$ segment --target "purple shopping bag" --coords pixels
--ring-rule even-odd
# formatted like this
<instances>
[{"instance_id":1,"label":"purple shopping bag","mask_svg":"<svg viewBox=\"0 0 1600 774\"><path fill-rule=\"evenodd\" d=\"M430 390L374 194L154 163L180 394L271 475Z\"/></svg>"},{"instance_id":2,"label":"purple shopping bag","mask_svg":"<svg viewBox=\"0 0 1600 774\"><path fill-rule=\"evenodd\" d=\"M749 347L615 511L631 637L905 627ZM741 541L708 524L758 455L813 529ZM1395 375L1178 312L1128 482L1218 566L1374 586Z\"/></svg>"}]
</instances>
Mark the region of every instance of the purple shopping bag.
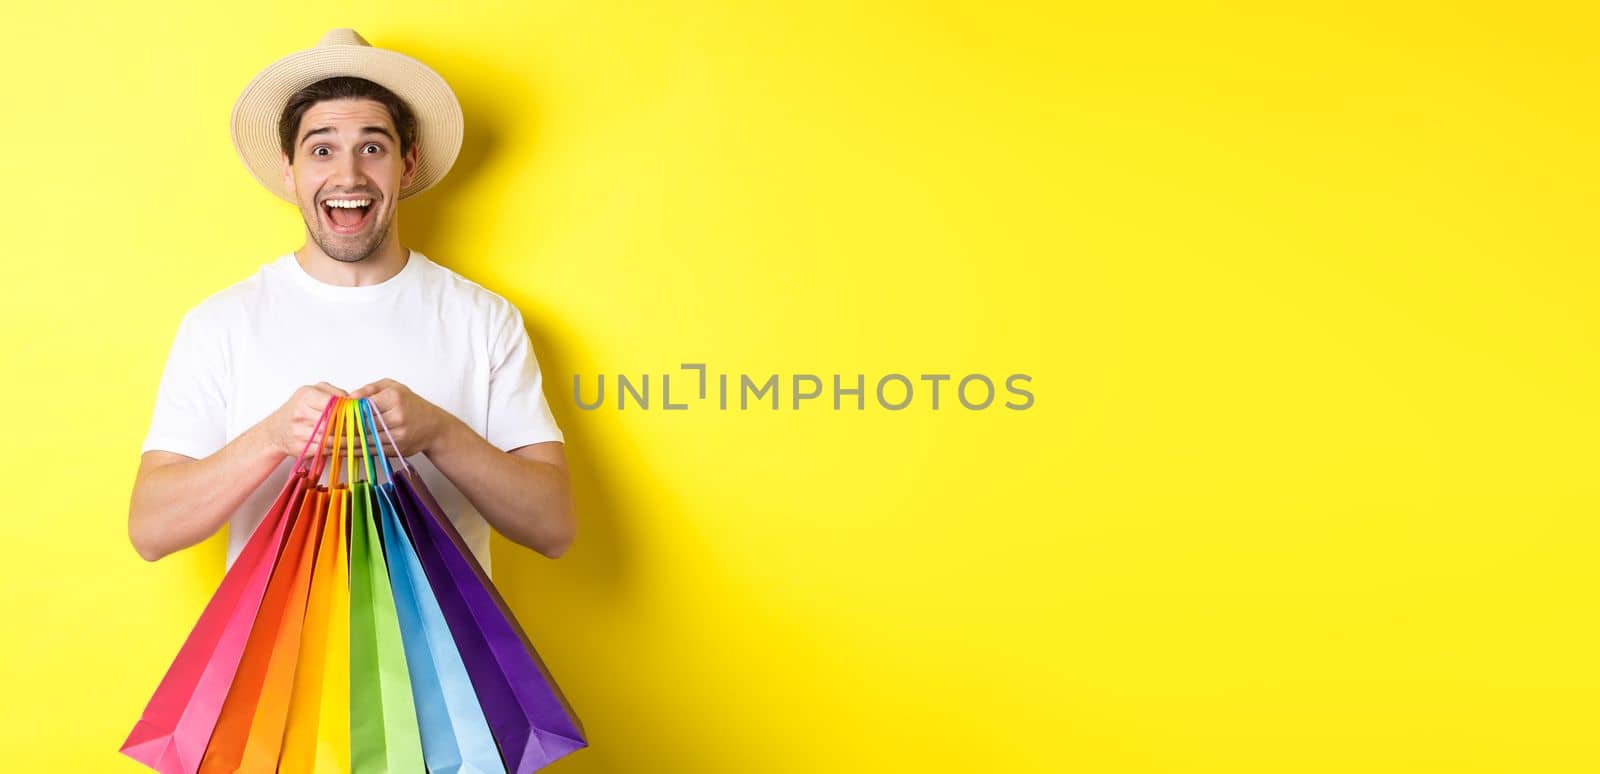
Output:
<instances>
[{"instance_id":1,"label":"purple shopping bag","mask_svg":"<svg viewBox=\"0 0 1600 774\"><path fill-rule=\"evenodd\" d=\"M400 456L391 436L390 444L402 466L383 486L400 508L400 514L453 636L509 773L528 774L588 745L582 725L508 606L414 468Z\"/></svg>"}]
</instances>

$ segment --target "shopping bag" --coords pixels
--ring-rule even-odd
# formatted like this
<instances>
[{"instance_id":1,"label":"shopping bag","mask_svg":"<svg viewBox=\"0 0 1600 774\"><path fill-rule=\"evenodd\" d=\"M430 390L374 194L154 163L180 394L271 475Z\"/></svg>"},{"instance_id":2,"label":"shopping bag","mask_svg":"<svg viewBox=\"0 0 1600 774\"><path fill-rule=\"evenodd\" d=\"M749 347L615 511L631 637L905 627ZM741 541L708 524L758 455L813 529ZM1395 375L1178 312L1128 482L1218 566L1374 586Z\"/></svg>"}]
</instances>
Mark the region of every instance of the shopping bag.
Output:
<instances>
[{"instance_id":1,"label":"shopping bag","mask_svg":"<svg viewBox=\"0 0 1600 774\"><path fill-rule=\"evenodd\" d=\"M505 774L505 768L457 647L407 534L402 527L388 489L380 486L375 491L382 537L402 633L421 733L424 758L430 771L488 774ZM377 440L377 428L371 424L369 400L361 399L358 407L362 417L359 433L370 429L372 439ZM386 460L381 460L378 470L390 476ZM363 448L369 448L363 434Z\"/></svg>"},{"instance_id":2,"label":"shopping bag","mask_svg":"<svg viewBox=\"0 0 1600 774\"><path fill-rule=\"evenodd\" d=\"M347 551L350 491L348 484L339 484L336 472L329 480L329 504L313 570L300 646L300 655L277 771L281 774L348 774L350 769L349 574ZM355 472L351 434L345 433L347 471Z\"/></svg>"},{"instance_id":3,"label":"shopping bag","mask_svg":"<svg viewBox=\"0 0 1600 774\"><path fill-rule=\"evenodd\" d=\"M381 488L396 505L464 662L508 771L518 774L533 772L587 745L582 725L514 616L419 475L400 454L380 413L372 411L402 467Z\"/></svg>"},{"instance_id":4,"label":"shopping bag","mask_svg":"<svg viewBox=\"0 0 1600 774\"><path fill-rule=\"evenodd\" d=\"M351 588L350 660L351 682L351 772L426 772L411 683L387 566L376 521L372 487L365 480L353 483L350 559Z\"/></svg>"},{"instance_id":5,"label":"shopping bag","mask_svg":"<svg viewBox=\"0 0 1600 774\"><path fill-rule=\"evenodd\" d=\"M200 774L219 774L243 771L274 771L282 747L299 657L312 568L330 498L330 487L317 485L292 527L269 583L238 670L201 763ZM337 415L333 430L335 446L347 428L347 411ZM334 453L329 482L338 482L340 458Z\"/></svg>"},{"instance_id":6,"label":"shopping bag","mask_svg":"<svg viewBox=\"0 0 1600 774\"><path fill-rule=\"evenodd\" d=\"M119 751L163 774L196 774L227 694L240 665L245 646L293 516L301 510L311 484L320 474L321 446L308 470L305 465L312 439L323 438L336 401L331 397L277 497L211 598Z\"/></svg>"}]
</instances>

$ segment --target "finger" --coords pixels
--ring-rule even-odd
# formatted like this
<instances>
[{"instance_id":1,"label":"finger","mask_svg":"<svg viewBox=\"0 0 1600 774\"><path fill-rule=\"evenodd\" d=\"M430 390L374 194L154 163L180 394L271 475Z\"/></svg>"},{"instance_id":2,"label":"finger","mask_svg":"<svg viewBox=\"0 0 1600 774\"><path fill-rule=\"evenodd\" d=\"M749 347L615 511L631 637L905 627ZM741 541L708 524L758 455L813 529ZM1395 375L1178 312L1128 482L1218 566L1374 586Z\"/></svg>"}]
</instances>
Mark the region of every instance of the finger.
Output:
<instances>
[{"instance_id":1,"label":"finger","mask_svg":"<svg viewBox=\"0 0 1600 774\"><path fill-rule=\"evenodd\" d=\"M322 381L313 386L330 395L345 396L346 392L342 389L325 381Z\"/></svg>"},{"instance_id":2,"label":"finger","mask_svg":"<svg viewBox=\"0 0 1600 774\"><path fill-rule=\"evenodd\" d=\"M366 386L364 389L367 396L375 395L387 391L402 389L404 386L390 378L382 378Z\"/></svg>"},{"instance_id":3,"label":"finger","mask_svg":"<svg viewBox=\"0 0 1600 774\"><path fill-rule=\"evenodd\" d=\"M364 386L350 396L354 398L370 398L387 390L390 385L384 383L388 380L381 380Z\"/></svg>"},{"instance_id":4,"label":"finger","mask_svg":"<svg viewBox=\"0 0 1600 774\"><path fill-rule=\"evenodd\" d=\"M293 421L313 426L327 416L327 422L331 423L336 415L336 408L335 401L340 396L326 395L318 393L309 393L304 401L296 409Z\"/></svg>"},{"instance_id":5,"label":"finger","mask_svg":"<svg viewBox=\"0 0 1600 774\"><path fill-rule=\"evenodd\" d=\"M297 433L301 432L298 428L304 428L303 434L308 438L312 432L320 434L324 428L331 428L337 416L333 412L327 411L322 407L302 406L295 416L294 422L297 427Z\"/></svg>"},{"instance_id":6,"label":"finger","mask_svg":"<svg viewBox=\"0 0 1600 774\"><path fill-rule=\"evenodd\" d=\"M330 391L323 384L304 387L298 395L301 401L302 410L307 410L319 415L331 405L335 399L343 396L335 387Z\"/></svg>"},{"instance_id":7,"label":"finger","mask_svg":"<svg viewBox=\"0 0 1600 774\"><path fill-rule=\"evenodd\" d=\"M385 386L374 391L368 398L373 408L386 415L399 403L399 393L391 388Z\"/></svg>"},{"instance_id":8,"label":"finger","mask_svg":"<svg viewBox=\"0 0 1600 774\"><path fill-rule=\"evenodd\" d=\"M318 446L315 439L307 437L296 437L292 441L296 454L310 454L315 452ZM326 455L333 453L335 449L331 439L327 439L322 442L320 446L322 453Z\"/></svg>"}]
</instances>

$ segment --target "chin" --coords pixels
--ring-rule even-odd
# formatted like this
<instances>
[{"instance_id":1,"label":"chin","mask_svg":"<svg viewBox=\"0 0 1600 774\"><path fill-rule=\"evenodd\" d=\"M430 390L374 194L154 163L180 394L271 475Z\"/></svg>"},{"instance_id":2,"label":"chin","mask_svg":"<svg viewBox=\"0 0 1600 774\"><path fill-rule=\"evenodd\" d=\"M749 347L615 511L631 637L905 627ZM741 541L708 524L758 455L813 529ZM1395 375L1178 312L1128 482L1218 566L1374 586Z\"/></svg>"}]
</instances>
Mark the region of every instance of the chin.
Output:
<instances>
[{"instance_id":1,"label":"chin","mask_svg":"<svg viewBox=\"0 0 1600 774\"><path fill-rule=\"evenodd\" d=\"M346 263L361 262L377 252L381 244L381 239L357 246L346 244L341 244L337 241L331 242L323 238L316 238L316 242L324 254L335 260Z\"/></svg>"}]
</instances>

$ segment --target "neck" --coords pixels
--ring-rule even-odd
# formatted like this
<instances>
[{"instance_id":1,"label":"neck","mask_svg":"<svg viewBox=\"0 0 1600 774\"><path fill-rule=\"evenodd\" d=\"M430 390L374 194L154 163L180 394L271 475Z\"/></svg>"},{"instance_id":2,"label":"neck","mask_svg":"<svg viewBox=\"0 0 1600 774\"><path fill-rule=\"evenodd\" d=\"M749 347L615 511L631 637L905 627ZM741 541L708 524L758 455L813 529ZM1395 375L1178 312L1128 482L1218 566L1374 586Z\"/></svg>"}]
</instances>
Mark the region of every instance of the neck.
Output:
<instances>
[{"instance_id":1,"label":"neck","mask_svg":"<svg viewBox=\"0 0 1600 774\"><path fill-rule=\"evenodd\" d=\"M395 230L391 230L386 236L375 251L362 260L354 262L345 262L329 257L309 235L302 247L295 251L296 259L307 274L320 281L328 284L353 287L378 284L398 274L406 264L410 250L401 245Z\"/></svg>"}]
</instances>

